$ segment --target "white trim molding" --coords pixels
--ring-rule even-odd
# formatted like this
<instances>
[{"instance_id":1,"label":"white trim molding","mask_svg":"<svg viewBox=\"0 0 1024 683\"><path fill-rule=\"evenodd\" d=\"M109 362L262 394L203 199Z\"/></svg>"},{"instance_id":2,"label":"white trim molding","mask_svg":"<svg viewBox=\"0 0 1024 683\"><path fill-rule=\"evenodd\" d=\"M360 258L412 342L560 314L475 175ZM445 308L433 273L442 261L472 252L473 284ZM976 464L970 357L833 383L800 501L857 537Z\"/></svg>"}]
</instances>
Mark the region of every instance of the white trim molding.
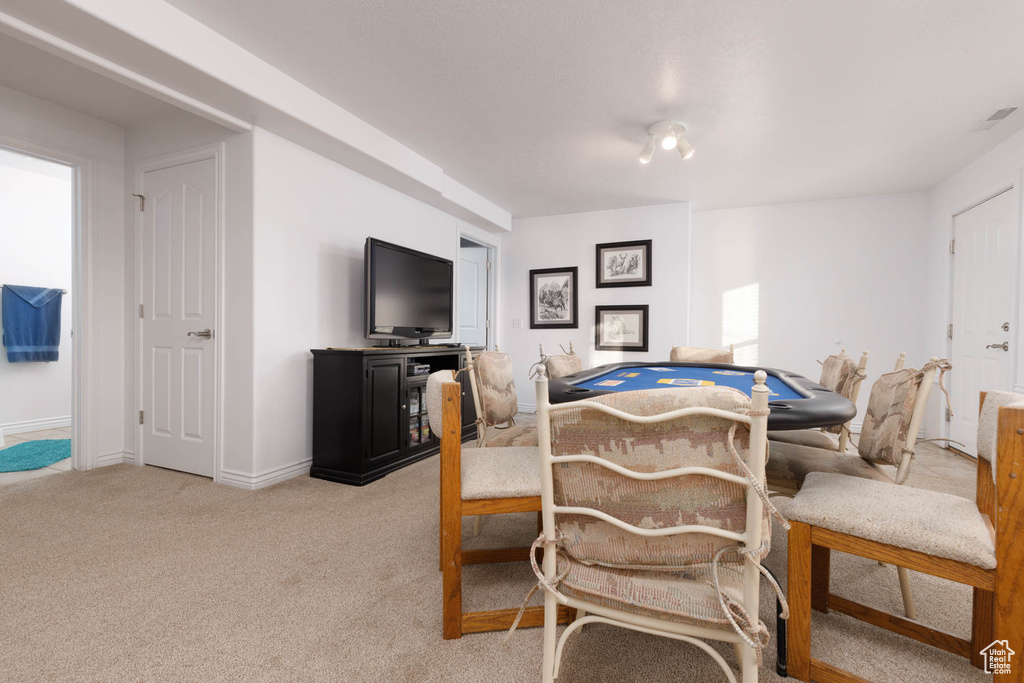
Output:
<instances>
[{"instance_id":1,"label":"white trim molding","mask_svg":"<svg viewBox=\"0 0 1024 683\"><path fill-rule=\"evenodd\" d=\"M0 425L0 431L9 436L23 433L69 427L72 425L72 419L69 414L68 416L64 416L38 419L12 423L8 423Z\"/></svg>"},{"instance_id":2,"label":"white trim molding","mask_svg":"<svg viewBox=\"0 0 1024 683\"><path fill-rule=\"evenodd\" d=\"M248 490L255 490L268 487L292 478L308 475L311 467L312 458L290 464L262 471L251 475L243 472L225 469L221 471L220 483Z\"/></svg>"},{"instance_id":3,"label":"white trim molding","mask_svg":"<svg viewBox=\"0 0 1024 683\"><path fill-rule=\"evenodd\" d=\"M101 467L125 463L125 452L117 451L100 455L96 459L95 467Z\"/></svg>"}]
</instances>

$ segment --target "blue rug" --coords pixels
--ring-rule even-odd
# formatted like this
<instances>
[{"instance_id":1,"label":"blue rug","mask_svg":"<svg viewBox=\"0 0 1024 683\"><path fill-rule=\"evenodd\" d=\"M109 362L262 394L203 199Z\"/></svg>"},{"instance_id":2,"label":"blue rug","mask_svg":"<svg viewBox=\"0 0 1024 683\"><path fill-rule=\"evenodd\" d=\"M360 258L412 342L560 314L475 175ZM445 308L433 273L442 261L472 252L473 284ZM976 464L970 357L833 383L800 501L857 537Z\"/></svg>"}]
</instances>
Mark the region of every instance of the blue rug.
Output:
<instances>
[{"instance_id":1,"label":"blue rug","mask_svg":"<svg viewBox=\"0 0 1024 683\"><path fill-rule=\"evenodd\" d=\"M55 439L53 440L38 440L17 444L0 450L0 473L33 470L39 469L71 457L71 439Z\"/></svg>"}]
</instances>

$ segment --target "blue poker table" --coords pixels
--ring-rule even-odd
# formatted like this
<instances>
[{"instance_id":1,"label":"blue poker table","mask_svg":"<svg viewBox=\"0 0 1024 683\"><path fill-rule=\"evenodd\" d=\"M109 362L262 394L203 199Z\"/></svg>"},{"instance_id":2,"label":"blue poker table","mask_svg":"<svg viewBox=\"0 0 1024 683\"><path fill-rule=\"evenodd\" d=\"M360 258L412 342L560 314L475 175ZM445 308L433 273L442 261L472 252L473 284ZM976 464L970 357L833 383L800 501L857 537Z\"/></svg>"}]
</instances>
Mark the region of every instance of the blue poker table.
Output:
<instances>
[{"instance_id":1,"label":"blue poker table","mask_svg":"<svg viewBox=\"0 0 1024 683\"><path fill-rule=\"evenodd\" d=\"M563 403L622 391L709 386L727 386L741 390L750 395L754 382L754 373L759 370L766 371L769 399L768 428L774 430L786 430L824 427L842 424L856 416L856 406L846 398L801 375L777 369L721 364L674 362L652 363L625 362L600 366L564 377L549 380L549 398L552 403Z\"/></svg>"}]
</instances>

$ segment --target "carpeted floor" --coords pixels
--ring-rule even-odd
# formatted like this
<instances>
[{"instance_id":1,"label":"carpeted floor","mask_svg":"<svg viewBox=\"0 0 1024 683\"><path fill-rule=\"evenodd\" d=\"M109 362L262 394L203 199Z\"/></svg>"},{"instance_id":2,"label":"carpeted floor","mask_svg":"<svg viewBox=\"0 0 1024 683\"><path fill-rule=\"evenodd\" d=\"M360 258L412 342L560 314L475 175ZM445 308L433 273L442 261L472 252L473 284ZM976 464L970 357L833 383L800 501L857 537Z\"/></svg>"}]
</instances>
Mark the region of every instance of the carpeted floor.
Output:
<instances>
[{"instance_id":1,"label":"carpeted floor","mask_svg":"<svg viewBox=\"0 0 1024 683\"><path fill-rule=\"evenodd\" d=\"M0 488L0 681L539 681L540 629L519 630L506 645L502 633L469 635L457 641L441 640L441 576L437 569L438 463L433 457L361 489L301 477L258 492L239 491L182 473L124 465L30 480ZM877 682L938 683L988 680L965 661L837 614L814 616L814 655ZM710 659L690 645L595 624L568 641L560 681L719 681L725 679ZM838 554L833 562L834 591L898 613L901 608L895 569ZM527 563L466 568L466 610L518 606L533 581ZM966 636L969 626L970 590L915 573L913 580L920 619ZM911 484L971 497L974 488L971 464L925 443L915 463ZM466 545L530 542L536 528L533 514L487 518L480 537L466 536ZM766 564L785 581L785 535L780 532ZM765 589L761 615L774 632L774 602ZM776 681L773 649L765 658L761 681ZM735 661L730 647L720 647L728 662Z\"/></svg>"}]
</instances>

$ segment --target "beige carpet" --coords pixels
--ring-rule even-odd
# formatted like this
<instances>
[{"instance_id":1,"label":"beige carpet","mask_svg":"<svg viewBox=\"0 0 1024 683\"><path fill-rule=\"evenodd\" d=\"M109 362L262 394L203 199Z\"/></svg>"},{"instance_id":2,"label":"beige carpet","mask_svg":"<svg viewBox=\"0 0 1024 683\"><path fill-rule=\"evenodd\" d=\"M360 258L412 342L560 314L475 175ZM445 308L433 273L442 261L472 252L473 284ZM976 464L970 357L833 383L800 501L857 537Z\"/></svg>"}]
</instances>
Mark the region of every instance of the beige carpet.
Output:
<instances>
[{"instance_id":1,"label":"beige carpet","mask_svg":"<svg viewBox=\"0 0 1024 683\"><path fill-rule=\"evenodd\" d=\"M172 471L123 465L83 473L69 472L0 488L0 681L539 681L540 629L520 630L507 645L500 633L469 635L458 641L441 640L441 577L437 569L438 463L433 457L361 489L301 477L259 492L243 492ZM720 681L725 679L706 655L685 644L603 626L589 626L567 644L560 681ZM814 655L876 681L936 683L987 680L965 661L839 615L814 616ZM833 579L836 592L894 612L901 609L895 569L844 556L836 556ZM467 568L466 609L516 607L533 581L529 566L524 564ZM970 592L959 586L914 574L919 618L961 634L968 631ZM974 487L971 465L938 448L926 447L916 463L911 483L969 496ZM467 545L531 541L535 523L532 515L487 518L480 538L467 537ZM778 534L767 564L785 581L785 536ZM774 632L774 606L766 589L761 614ZM761 681L774 681L774 649L766 656ZM735 661L730 648L720 648L728 661Z\"/></svg>"}]
</instances>

